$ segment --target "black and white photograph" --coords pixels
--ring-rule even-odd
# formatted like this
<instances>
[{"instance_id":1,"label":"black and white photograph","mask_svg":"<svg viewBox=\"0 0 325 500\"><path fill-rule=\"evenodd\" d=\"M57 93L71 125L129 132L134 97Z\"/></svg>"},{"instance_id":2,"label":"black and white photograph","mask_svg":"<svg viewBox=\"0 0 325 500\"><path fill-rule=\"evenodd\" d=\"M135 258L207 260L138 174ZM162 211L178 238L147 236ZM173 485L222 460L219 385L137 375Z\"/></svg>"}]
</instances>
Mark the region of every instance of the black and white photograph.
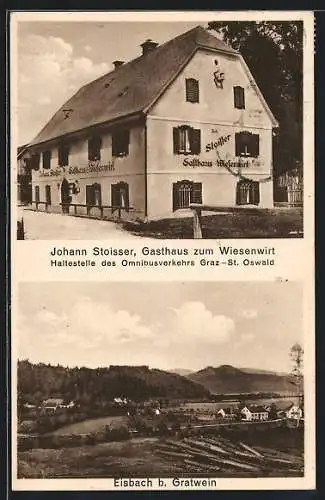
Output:
<instances>
[{"instance_id":1,"label":"black and white photograph","mask_svg":"<svg viewBox=\"0 0 325 500\"><path fill-rule=\"evenodd\" d=\"M190 20L161 21L158 12L154 22L143 21L140 13L134 15L133 23L103 16L103 21L83 18L77 21L69 14L45 19L20 16L12 19L12 77L15 88L12 111L15 142L14 161L17 173L14 177L16 202L17 240L137 238L189 239L200 238L303 238L304 168L311 174L312 160L304 165L303 151L304 137L303 123L309 123L304 118L304 50L308 44L312 47L313 33L305 20L283 15L282 21L263 17L259 20L219 20L217 11L211 21ZM308 88L311 97L314 88Z\"/></svg>"},{"instance_id":2,"label":"black and white photograph","mask_svg":"<svg viewBox=\"0 0 325 500\"><path fill-rule=\"evenodd\" d=\"M196 486L195 477L214 488L217 478L303 478L311 459L305 461L305 414L310 415L309 398L304 396L306 386L310 394L312 371L304 361L303 306L303 288L301 282L277 281L270 282L103 282L63 282L21 283L18 288L18 313L15 326L15 350L17 354L17 420L17 470L18 479L50 479L105 478L113 480L116 487L129 485L138 478L147 478L147 487L154 478L172 478L172 487Z\"/></svg>"}]
</instances>

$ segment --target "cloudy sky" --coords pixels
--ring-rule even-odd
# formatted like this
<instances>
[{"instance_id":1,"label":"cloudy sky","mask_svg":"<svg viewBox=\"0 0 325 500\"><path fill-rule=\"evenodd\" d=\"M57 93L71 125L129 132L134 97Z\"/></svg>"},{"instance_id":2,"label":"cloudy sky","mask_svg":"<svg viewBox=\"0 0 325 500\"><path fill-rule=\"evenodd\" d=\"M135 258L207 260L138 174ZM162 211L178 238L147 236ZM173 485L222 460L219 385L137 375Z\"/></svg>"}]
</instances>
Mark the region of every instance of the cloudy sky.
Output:
<instances>
[{"instance_id":1,"label":"cloudy sky","mask_svg":"<svg viewBox=\"0 0 325 500\"><path fill-rule=\"evenodd\" d=\"M32 140L55 112L69 98L83 85L114 69L112 63L116 59L128 61L137 57L141 54L140 44L148 38L152 39L161 44L199 24L207 26L199 21L193 22L171 22L167 23L155 22L130 22L126 23L114 22L59 22L43 21L33 22L20 21L18 24L17 63L18 133L18 145L25 144Z\"/></svg>"},{"instance_id":2,"label":"cloudy sky","mask_svg":"<svg viewBox=\"0 0 325 500\"><path fill-rule=\"evenodd\" d=\"M21 283L19 290L19 314L15 333L20 359L28 358L34 362L59 363L64 365L97 367L113 364L147 365L162 369L185 368L194 370L222 364L231 364L235 366L285 371L291 371L289 351L293 343L301 340L302 319L301 288L299 284L293 283L233 282L221 283L127 283L113 282L109 283Z\"/></svg>"}]
</instances>

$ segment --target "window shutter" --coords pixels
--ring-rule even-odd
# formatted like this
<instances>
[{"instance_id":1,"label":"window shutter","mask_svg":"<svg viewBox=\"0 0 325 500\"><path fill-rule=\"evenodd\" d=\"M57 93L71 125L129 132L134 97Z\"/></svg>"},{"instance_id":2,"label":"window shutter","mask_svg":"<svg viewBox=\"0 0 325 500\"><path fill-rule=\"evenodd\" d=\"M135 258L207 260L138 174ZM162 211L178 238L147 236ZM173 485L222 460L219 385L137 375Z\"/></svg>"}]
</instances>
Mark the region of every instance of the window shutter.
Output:
<instances>
[{"instance_id":1,"label":"window shutter","mask_svg":"<svg viewBox=\"0 0 325 500\"><path fill-rule=\"evenodd\" d=\"M260 201L260 197L259 182L252 182L250 188L250 203L255 205L259 205Z\"/></svg>"},{"instance_id":2,"label":"window shutter","mask_svg":"<svg viewBox=\"0 0 325 500\"><path fill-rule=\"evenodd\" d=\"M200 182L193 182L192 186L191 195L191 203L195 203L202 204L202 183Z\"/></svg>"},{"instance_id":3,"label":"window shutter","mask_svg":"<svg viewBox=\"0 0 325 500\"><path fill-rule=\"evenodd\" d=\"M245 107L245 93L244 88L243 88L239 86L236 86L233 88L234 92L234 107L238 109L244 109Z\"/></svg>"},{"instance_id":4,"label":"window shutter","mask_svg":"<svg viewBox=\"0 0 325 500\"><path fill-rule=\"evenodd\" d=\"M241 152L241 144L242 134L240 133L235 133L235 156L239 156Z\"/></svg>"},{"instance_id":5,"label":"window shutter","mask_svg":"<svg viewBox=\"0 0 325 500\"><path fill-rule=\"evenodd\" d=\"M241 197L240 182L237 182L236 191L236 205L240 205Z\"/></svg>"},{"instance_id":6,"label":"window shutter","mask_svg":"<svg viewBox=\"0 0 325 500\"><path fill-rule=\"evenodd\" d=\"M190 78L186 80L186 101L194 103L198 103L199 101L199 83L196 79Z\"/></svg>"},{"instance_id":7,"label":"window shutter","mask_svg":"<svg viewBox=\"0 0 325 500\"><path fill-rule=\"evenodd\" d=\"M194 154L200 154L201 152L201 130L199 129L190 129L190 145L191 153Z\"/></svg>"},{"instance_id":8,"label":"window shutter","mask_svg":"<svg viewBox=\"0 0 325 500\"><path fill-rule=\"evenodd\" d=\"M176 211L179 207L179 200L178 189L179 185L177 183L173 183L173 189L172 193L173 203L173 211Z\"/></svg>"},{"instance_id":9,"label":"window shutter","mask_svg":"<svg viewBox=\"0 0 325 500\"><path fill-rule=\"evenodd\" d=\"M180 146L180 129L177 127L173 127L173 146L174 154L179 154Z\"/></svg>"},{"instance_id":10,"label":"window shutter","mask_svg":"<svg viewBox=\"0 0 325 500\"><path fill-rule=\"evenodd\" d=\"M94 185L87 185L86 188L86 205L93 206L95 205L95 196Z\"/></svg>"},{"instance_id":11,"label":"window shutter","mask_svg":"<svg viewBox=\"0 0 325 500\"><path fill-rule=\"evenodd\" d=\"M251 139L251 155L254 157L258 157L259 155L259 135L257 134L252 134Z\"/></svg>"},{"instance_id":12,"label":"window shutter","mask_svg":"<svg viewBox=\"0 0 325 500\"><path fill-rule=\"evenodd\" d=\"M129 210L129 185L126 183L124 183L125 195L125 201L126 207L125 207L128 212Z\"/></svg>"},{"instance_id":13,"label":"window shutter","mask_svg":"<svg viewBox=\"0 0 325 500\"><path fill-rule=\"evenodd\" d=\"M117 185L113 184L111 186L111 205L112 207L116 206L116 186Z\"/></svg>"},{"instance_id":14,"label":"window shutter","mask_svg":"<svg viewBox=\"0 0 325 500\"><path fill-rule=\"evenodd\" d=\"M124 135L124 152L127 156L129 153L129 149L130 135L129 130L125 130L123 135Z\"/></svg>"}]
</instances>

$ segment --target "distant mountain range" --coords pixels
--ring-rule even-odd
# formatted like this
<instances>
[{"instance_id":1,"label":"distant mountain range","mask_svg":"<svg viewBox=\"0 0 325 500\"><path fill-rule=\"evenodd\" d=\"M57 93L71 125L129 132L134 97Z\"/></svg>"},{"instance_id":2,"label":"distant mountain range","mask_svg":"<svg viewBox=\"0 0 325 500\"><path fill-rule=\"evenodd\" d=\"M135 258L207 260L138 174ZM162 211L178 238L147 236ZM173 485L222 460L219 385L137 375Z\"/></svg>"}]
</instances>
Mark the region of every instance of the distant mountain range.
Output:
<instances>
[{"instance_id":1,"label":"distant mountain range","mask_svg":"<svg viewBox=\"0 0 325 500\"><path fill-rule=\"evenodd\" d=\"M171 372L157 369L152 369L147 366L114 366L92 369L84 367L77 368L70 368L58 365L54 366L42 363L34 364L26 360L18 362L18 395L20 399L34 403L52 397L59 397L69 400L74 400L86 403L95 403L111 401L116 397L124 397L134 400L142 400L150 398L190 399L208 399L211 394L232 394L265 392L287 394L293 394L296 389L291 376L261 370L241 369L228 365L224 365L217 367L208 367L196 372L180 369Z\"/></svg>"},{"instance_id":2,"label":"distant mountain range","mask_svg":"<svg viewBox=\"0 0 325 500\"><path fill-rule=\"evenodd\" d=\"M134 400L153 398L203 399L209 397L209 392L200 384L178 374L156 369L151 369L147 366L114 366L92 369L84 367L78 368L68 368L59 365L55 366L41 363L35 364L25 360L18 363L18 393L21 398L31 402L36 402L51 397L61 397L68 400L77 400L81 402L100 401L109 401L116 397L124 397Z\"/></svg>"},{"instance_id":3,"label":"distant mountain range","mask_svg":"<svg viewBox=\"0 0 325 500\"><path fill-rule=\"evenodd\" d=\"M187 378L201 385L206 389L215 394L235 394L244 393L271 392L285 394L291 394L295 391L296 387L293 382L292 376L288 374L280 374L272 372L254 369L243 368L243 369L236 368L230 365L223 365L216 368L210 366L188 375Z\"/></svg>"}]
</instances>

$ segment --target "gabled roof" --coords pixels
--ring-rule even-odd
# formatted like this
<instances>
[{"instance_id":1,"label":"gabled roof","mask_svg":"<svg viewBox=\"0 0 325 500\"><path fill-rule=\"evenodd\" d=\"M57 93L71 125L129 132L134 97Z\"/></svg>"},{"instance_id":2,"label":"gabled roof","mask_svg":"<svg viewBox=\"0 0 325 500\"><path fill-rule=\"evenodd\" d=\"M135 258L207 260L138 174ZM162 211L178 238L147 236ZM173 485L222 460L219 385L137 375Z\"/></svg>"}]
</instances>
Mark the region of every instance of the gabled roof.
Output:
<instances>
[{"instance_id":1,"label":"gabled roof","mask_svg":"<svg viewBox=\"0 0 325 500\"><path fill-rule=\"evenodd\" d=\"M232 54L238 54L235 50L208 32L202 26L197 26L189 31L165 43L151 51L125 64L84 86L63 105L55 114L30 144L34 145L81 130L89 126L108 122L134 114L140 114L148 109L177 75L198 48L205 48Z\"/></svg>"}]
</instances>

